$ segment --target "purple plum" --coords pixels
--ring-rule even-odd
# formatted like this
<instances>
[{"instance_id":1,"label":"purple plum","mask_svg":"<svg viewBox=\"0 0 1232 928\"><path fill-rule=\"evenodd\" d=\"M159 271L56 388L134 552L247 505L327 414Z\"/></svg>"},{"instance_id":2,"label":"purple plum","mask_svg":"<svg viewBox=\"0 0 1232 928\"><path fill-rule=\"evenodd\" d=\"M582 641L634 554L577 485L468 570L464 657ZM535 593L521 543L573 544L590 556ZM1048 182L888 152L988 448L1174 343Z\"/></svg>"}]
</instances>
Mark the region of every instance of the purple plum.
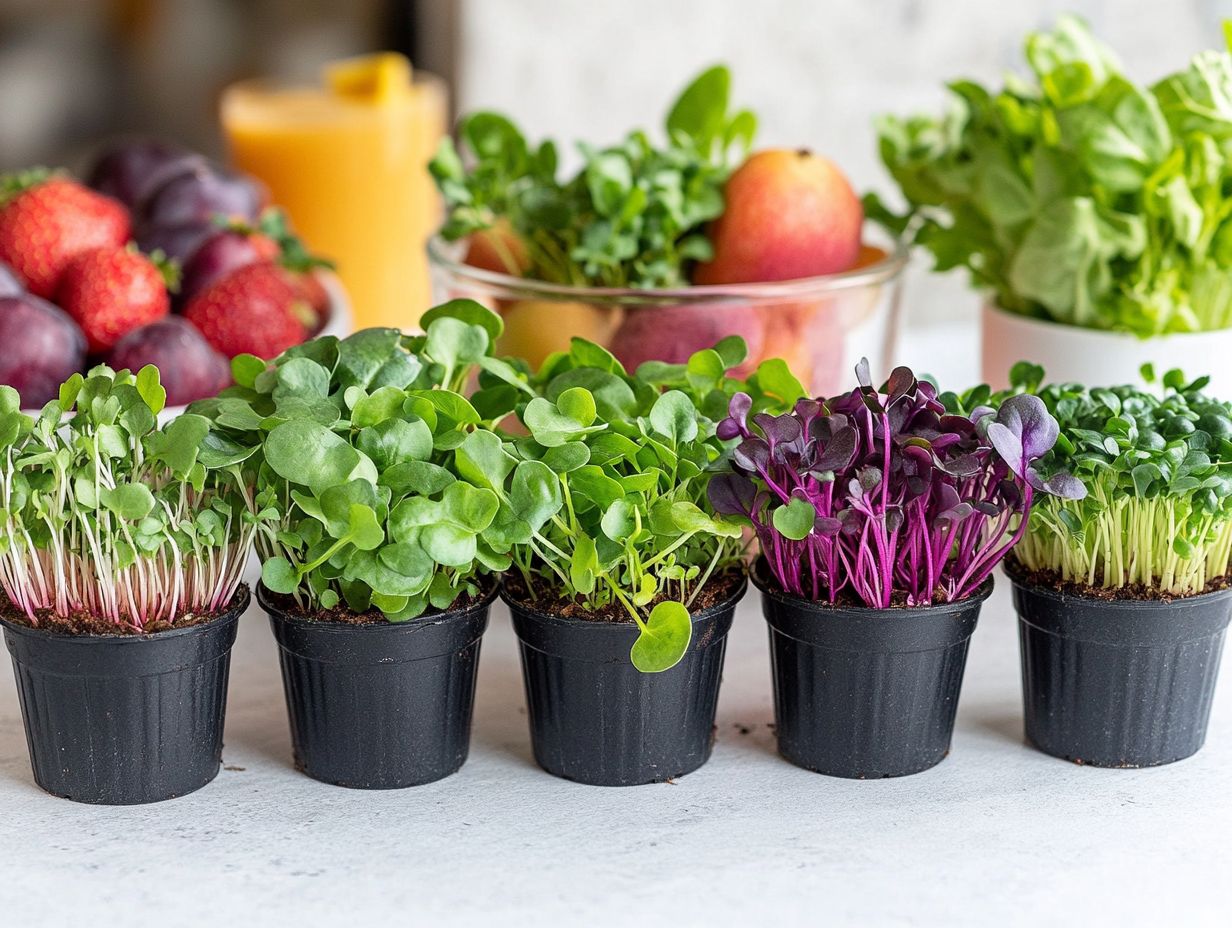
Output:
<instances>
[{"instance_id":1,"label":"purple plum","mask_svg":"<svg viewBox=\"0 0 1232 928\"><path fill-rule=\"evenodd\" d=\"M150 254L157 250L162 252L168 258L176 259L182 266L203 242L218 231L218 227L211 223L193 223L181 226L166 226L154 225L138 230L136 237L137 244L143 253Z\"/></svg>"},{"instance_id":2,"label":"purple plum","mask_svg":"<svg viewBox=\"0 0 1232 928\"><path fill-rule=\"evenodd\" d=\"M58 395L61 383L84 368L86 357L86 340L80 329L66 313L50 303L30 294L0 298L0 344L5 347L0 353L0 383L12 386L20 393L23 408L40 408Z\"/></svg>"},{"instance_id":3,"label":"purple plum","mask_svg":"<svg viewBox=\"0 0 1232 928\"><path fill-rule=\"evenodd\" d=\"M212 347L191 323L179 316L169 316L132 331L121 338L107 358L107 363L116 370L127 369L136 372L149 363L159 368L162 385L167 391L167 405L184 405L216 394L231 383L230 363L227 358Z\"/></svg>"},{"instance_id":4,"label":"purple plum","mask_svg":"<svg viewBox=\"0 0 1232 928\"><path fill-rule=\"evenodd\" d=\"M267 198L265 189L255 180L246 176L225 171L207 164L199 164L166 180L151 192L139 209L144 226L175 227L212 222L219 216L255 224Z\"/></svg>"},{"instance_id":5,"label":"purple plum","mask_svg":"<svg viewBox=\"0 0 1232 928\"><path fill-rule=\"evenodd\" d=\"M6 263L0 262L0 297L18 296L26 293L25 288L22 282Z\"/></svg>"},{"instance_id":6,"label":"purple plum","mask_svg":"<svg viewBox=\"0 0 1232 928\"><path fill-rule=\"evenodd\" d=\"M183 306L210 284L242 266L275 259L279 250L277 243L263 234L221 228L203 241L183 263L180 286L177 296L177 304Z\"/></svg>"},{"instance_id":7,"label":"purple plum","mask_svg":"<svg viewBox=\"0 0 1232 928\"><path fill-rule=\"evenodd\" d=\"M656 360L671 363L685 363L694 352L711 347L725 336L740 335L745 340L752 367L760 359L766 332L755 311L746 306L712 305L699 304L629 309L613 335L608 348L631 373L645 361ZM738 370L738 376L746 373L747 363Z\"/></svg>"},{"instance_id":8,"label":"purple plum","mask_svg":"<svg viewBox=\"0 0 1232 928\"><path fill-rule=\"evenodd\" d=\"M173 144L151 139L136 139L117 142L104 149L98 156L86 176L88 186L123 203L131 210L136 210L151 192L174 176L206 163L203 157Z\"/></svg>"}]
</instances>

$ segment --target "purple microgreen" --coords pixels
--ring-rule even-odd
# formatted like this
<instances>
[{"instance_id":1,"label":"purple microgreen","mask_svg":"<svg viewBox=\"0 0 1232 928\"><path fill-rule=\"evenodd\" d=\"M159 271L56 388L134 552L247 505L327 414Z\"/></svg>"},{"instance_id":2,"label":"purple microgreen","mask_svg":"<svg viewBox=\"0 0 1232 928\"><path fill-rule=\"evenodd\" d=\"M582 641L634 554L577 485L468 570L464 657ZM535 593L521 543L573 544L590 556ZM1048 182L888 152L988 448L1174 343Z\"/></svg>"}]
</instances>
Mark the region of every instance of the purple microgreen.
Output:
<instances>
[{"instance_id":1,"label":"purple microgreen","mask_svg":"<svg viewBox=\"0 0 1232 928\"><path fill-rule=\"evenodd\" d=\"M1011 397L1001 411L989 406L969 418L944 406L933 383L918 380L907 367L894 370L882 391L874 390L868 364L863 360L856 368L857 388L824 400L801 400L784 416L756 415L738 435L743 439L728 459L734 473L711 481L711 501L716 510L747 516L758 536L767 568L782 589L798 596L835 602L849 596L870 606L885 607L899 601L912 605L958 600L975 592L1020 535L1036 493L1075 491L1066 479L1038 487L1028 482L1029 467L1056 442L1057 426L1043 405L1031 397Z\"/></svg>"}]
</instances>

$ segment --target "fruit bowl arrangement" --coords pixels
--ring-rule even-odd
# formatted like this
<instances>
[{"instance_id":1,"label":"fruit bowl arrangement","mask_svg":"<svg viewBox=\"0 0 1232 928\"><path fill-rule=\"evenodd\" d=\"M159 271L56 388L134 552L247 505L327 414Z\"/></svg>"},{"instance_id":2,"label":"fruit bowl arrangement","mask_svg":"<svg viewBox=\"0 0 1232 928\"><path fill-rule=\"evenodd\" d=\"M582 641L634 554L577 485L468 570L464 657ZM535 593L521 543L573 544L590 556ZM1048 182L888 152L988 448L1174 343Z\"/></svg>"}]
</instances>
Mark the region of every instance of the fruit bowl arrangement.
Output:
<instances>
[{"instance_id":1,"label":"fruit bowl arrangement","mask_svg":"<svg viewBox=\"0 0 1232 928\"><path fill-rule=\"evenodd\" d=\"M559 178L557 146L549 140L533 146L507 117L489 111L466 115L458 126L459 145L446 138L430 166L447 206L447 221L429 246L438 299L474 298L502 314L505 329L498 350L539 364L552 353L569 350L571 336L582 337L608 348L629 371L648 361L685 364L696 352L731 334L743 337L750 352L738 375L750 373L763 359L780 358L815 392L835 392L842 376L862 356L881 369L890 366L898 333L900 279L907 257L901 244L889 236L866 238L862 205L844 174L830 161L803 149L751 150L758 120L749 110L729 111L730 73L720 65L701 74L680 94L665 120L666 142L658 145L640 130L607 149L579 143L582 168L569 178Z\"/></svg>"},{"instance_id":2,"label":"fruit bowl arrangement","mask_svg":"<svg viewBox=\"0 0 1232 928\"><path fill-rule=\"evenodd\" d=\"M150 363L162 370L170 407L213 395L231 383L230 358L247 352L268 359L345 320L345 300L326 263L309 254L291 231L283 214L268 205L264 188L252 178L228 172L198 155L159 141L122 142L103 151L80 182L65 172L37 168L0 178L0 338L7 348L0 358L0 383L16 388L24 408L37 408L56 397L60 383L101 361L116 369L138 370Z\"/></svg>"}]
</instances>

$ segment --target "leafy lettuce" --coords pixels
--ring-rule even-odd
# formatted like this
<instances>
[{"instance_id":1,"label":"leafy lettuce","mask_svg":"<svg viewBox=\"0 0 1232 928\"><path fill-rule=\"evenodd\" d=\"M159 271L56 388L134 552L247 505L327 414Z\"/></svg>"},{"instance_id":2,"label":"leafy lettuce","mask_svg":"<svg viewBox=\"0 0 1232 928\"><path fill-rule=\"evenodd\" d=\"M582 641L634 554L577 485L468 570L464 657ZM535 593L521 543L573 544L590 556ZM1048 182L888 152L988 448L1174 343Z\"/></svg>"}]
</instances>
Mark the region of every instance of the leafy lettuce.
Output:
<instances>
[{"instance_id":1,"label":"leafy lettuce","mask_svg":"<svg viewBox=\"0 0 1232 928\"><path fill-rule=\"evenodd\" d=\"M1232 57L1227 51L1203 51L1185 69L1145 89L1128 80L1114 54L1094 38L1082 20L1064 16L1053 31L1031 34L1025 45L1031 80L1010 75L998 93L967 80L949 84L955 103L945 116L886 117L877 122L881 157L909 205L905 213L896 215L873 194L866 198L867 214L929 249L938 270L967 267L976 286L991 291L999 305L1009 311L1085 327L1126 331L1145 337L1165 333L1210 330L1232 326Z\"/></svg>"}]
</instances>

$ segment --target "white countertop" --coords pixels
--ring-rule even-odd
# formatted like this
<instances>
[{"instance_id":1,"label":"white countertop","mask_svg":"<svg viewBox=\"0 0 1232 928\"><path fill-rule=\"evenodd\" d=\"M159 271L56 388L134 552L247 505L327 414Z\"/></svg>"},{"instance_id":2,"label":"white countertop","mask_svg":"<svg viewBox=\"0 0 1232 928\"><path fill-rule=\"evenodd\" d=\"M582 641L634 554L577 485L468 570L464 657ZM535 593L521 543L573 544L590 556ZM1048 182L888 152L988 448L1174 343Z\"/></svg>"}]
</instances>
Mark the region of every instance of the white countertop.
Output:
<instances>
[{"instance_id":1,"label":"white countertop","mask_svg":"<svg viewBox=\"0 0 1232 928\"><path fill-rule=\"evenodd\" d=\"M797 770L774 752L767 638L755 593L744 600L732 630L711 762L675 783L612 790L572 784L540 772L531 758L515 642L505 607L497 606L483 647L470 760L458 774L432 785L393 792L350 791L317 783L294 771L274 644L262 614L246 615L234 653L223 770L215 782L191 796L147 807L89 807L50 797L33 785L11 673L0 670L0 823L6 870L0 889L3 924L159 926L338 925L614 925L814 924L828 926L1117 924L1228 925L1226 882L1232 861L1232 680L1225 679L1217 695L1207 749L1188 761L1148 771L1077 768L1023 745L1016 636L1004 580L986 605L971 650L951 757L929 772L898 780L844 781Z\"/></svg>"}]
</instances>

